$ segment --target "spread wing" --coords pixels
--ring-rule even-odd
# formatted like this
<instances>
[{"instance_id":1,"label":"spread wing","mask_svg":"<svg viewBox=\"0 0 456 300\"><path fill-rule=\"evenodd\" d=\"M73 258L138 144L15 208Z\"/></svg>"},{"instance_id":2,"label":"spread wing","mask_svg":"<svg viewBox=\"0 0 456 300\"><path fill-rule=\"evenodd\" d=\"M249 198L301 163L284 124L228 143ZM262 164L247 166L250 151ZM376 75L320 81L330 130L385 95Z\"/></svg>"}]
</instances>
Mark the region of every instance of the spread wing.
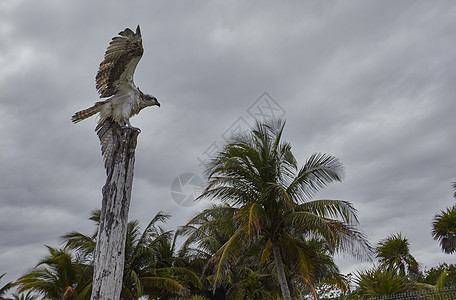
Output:
<instances>
[{"instance_id":1,"label":"spread wing","mask_svg":"<svg viewBox=\"0 0 456 300\"><path fill-rule=\"evenodd\" d=\"M127 28L123 31L119 33L119 36L114 37L107 48L104 58L100 65L96 78L96 88L101 98L113 96L117 92L120 87L127 86L133 84L133 77L136 67L144 52L142 44L142 41L139 24L135 34L131 29Z\"/></svg>"}]
</instances>

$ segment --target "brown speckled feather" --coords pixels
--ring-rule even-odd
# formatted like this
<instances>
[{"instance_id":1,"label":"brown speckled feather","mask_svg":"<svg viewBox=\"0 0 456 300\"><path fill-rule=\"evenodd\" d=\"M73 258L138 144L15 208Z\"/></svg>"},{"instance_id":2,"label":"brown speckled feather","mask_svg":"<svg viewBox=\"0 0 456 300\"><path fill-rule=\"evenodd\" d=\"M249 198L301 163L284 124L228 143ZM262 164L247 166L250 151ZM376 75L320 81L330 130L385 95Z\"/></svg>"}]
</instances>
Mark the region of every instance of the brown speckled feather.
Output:
<instances>
[{"instance_id":1,"label":"brown speckled feather","mask_svg":"<svg viewBox=\"0 0 456 300\"><path fill-rule=\"evenodd\" d=\"M104 120L96 126L96 131L100 141L101 149L102 154L104 163L106 169L111 160L112 155L114 152L115 145L114 144L114 136L116 131L121 129L120 128L119 124L114 121L111 118Z\"/></svg>"},{"instance_id":2,"label":"brown speckled feather","mask_svg":"<svg viewBox=\"0 0 456 300\"><path fill-rule=\"evenodd\" d=\"M138 26L135 33L130 29L128 28L118 34L119 36L114 37L107 48L104 58L100 65L96 78L96 88L101 98L113 96L117 91L119 87L133 82L133 75L136 67L144 52L142 44L142 40L139 25Z\"/></svg>"}]
</instances>

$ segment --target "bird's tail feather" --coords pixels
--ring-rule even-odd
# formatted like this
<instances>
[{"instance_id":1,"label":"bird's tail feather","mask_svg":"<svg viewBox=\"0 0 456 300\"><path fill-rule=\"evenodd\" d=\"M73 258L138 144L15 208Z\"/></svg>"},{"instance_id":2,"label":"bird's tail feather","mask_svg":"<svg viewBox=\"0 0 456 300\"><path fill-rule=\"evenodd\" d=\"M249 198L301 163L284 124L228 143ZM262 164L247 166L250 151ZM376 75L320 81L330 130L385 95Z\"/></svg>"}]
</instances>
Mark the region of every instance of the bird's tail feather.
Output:
<instances>
[{"instance_id":1,"label":"bird's tail feather","mask_svg":"<svg viewBox=\"0 0 456 300\"><path fill-rule=\"evenodd\" d=\"M102 105L106 104L108 102L106 101L100 101L98 102L97 102L91 107L90 108L79 111L74 114L71 119L73 123L77 123L87 118L88 118L97 113L100 112Z\"/></svg>"}]
</instances>

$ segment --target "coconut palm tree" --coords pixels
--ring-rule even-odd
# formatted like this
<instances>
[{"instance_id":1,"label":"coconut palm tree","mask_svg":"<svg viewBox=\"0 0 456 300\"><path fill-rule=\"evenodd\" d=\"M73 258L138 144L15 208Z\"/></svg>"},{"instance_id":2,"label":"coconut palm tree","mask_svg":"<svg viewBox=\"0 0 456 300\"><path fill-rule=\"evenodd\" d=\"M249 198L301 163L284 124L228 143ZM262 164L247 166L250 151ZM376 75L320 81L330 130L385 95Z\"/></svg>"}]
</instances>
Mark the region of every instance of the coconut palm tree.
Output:
<instances>
[{"instance_id":1,"label":"coconut palm tree","mask_svg":"<svg viewBox=\"0 0 456 300\"><path fill-rule=\"evenodd\" d=\"M432 235L434 239L439 241L442 251L449 254L456 252L456 205L455 205L442 211L434 216ZM456 181L453 184L454 194L455 199L456 197Z\"/></svg>"},{"instance_id":2,"label":"coconut palm tree","mask_svg":"<svg viewBox=\"0 0 456 300\"><path fill-rule=\"evenodd\" d=\"M49 254L40 261L37 266L20 277L15 283L18 287L18 292L32 291L41 295L46 299L89 299L92 279L93 268L82 258L74 255L65 249L60 249L47 246Z\"/></svg>"},{"instance_id":3,"label":"coconut palm tree","mask_svg":"<svg viewBox=\"0 0 456 300\"><path fill-rule=\"evenodd\" d=\"M141 233L139 222L135 220L128 223L127 228L125 251L125 262L123 282L123 288L121 294L121 299L137 299L144 295L156 297L163 296L179 296L188 293L187 283L195 286L199 286L199 276L192 270L178 264L178 259L174 255L175 241L173 232L165 231L156 224L165 221L171 216L159 211ZM87 235L77 232L70 232L62 237L65 241L65 247L76 251L88 259L92 259L96 241L96 231L91 235ZM96 210L91 213L90 219L95 222L98 226L100 218L100 210Z\"/></svg>"},{"instance_id":4,"label":"coconut palm tree","mask_svg":"<svg viewBox=\"0 0 456 300\"><path fill-rule=\"evenodd\" d=\"M241 134L232 138L206 166L207 185L200 198L207 197L217 199L229 206L221 209L233 210L230 225L233 231L229 238L212 256L208 262L214 267L214 287L220 283L247 247L258 241L262 246L262 255L266 262L269 258L274 262L275 272L284 300L296 297L289 291L293 287L284 260L285 249L292 247L296 236L304 235L323 238L332 251L345 251L357 257L369 256L370 247L363 234L354 228L358 221L356 211L350 202L337 200L310 200L316 193L328 184L342 179L343 167L337 158L329 155L316 153L310 156L302 168L298 168L297 162L291 151L291 145L281 140L285 122L279 121L258 122L250 133ZM192 233L197 237L207 227L203 224Z\"/></svg>"},{"instance_id":5,"label":"coconut palm tree","mask_svg":"<svg viewBox=\"0 0 456 300\"><path fill-rule=\"evenodd\" d=\"M380 241L376 249L377 251L377 256L380 261L380 266L387 269L388 271L393 269L398 271L399 275L405 275L407 274L413 276L418 275L418 264L414 257L410 253L408 240L399 233L397 234L393 234L384 239Z\"/></svg>"},{"instance_id":6,"label":"coconut palm tree","mask_svg":"<svg viewBox=\"0 0 456 300\"><path fill-rule=\"evenodd\" d=\"M163 222L170 217L166 214L160 213L153 218L141 235L136 224L130 224L131 228L128 235L126 249L126 261L124 281L125 291L133 291L135 297L131 298L127 297L123 299L138 299L141 295L146 295L155 299L166 299L173 296L181 296L189 293L188 285L196 286L200 286L199 276L196 272L184 266L185 262L175 256L175 243L174 232L166 231L155 225L159 221Z\"/></svg>"}]
</instances>

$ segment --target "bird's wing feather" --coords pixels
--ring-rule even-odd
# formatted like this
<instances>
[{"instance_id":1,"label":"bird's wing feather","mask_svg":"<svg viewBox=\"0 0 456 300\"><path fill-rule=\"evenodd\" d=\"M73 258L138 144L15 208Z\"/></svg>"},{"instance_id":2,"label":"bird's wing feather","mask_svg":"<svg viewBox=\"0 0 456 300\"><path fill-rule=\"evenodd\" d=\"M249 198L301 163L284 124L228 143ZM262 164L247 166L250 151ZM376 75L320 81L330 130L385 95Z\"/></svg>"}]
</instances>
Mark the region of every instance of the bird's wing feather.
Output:
<instances>
[{"instance_id":1,"label":"bird's wing feather","mask_svg":"<svg viewBox=\"0 0 456 300\"><path fill-rule=\"evenodd\" d=\"M112 162L112 156L114 152L114 148L116 147L114 138L115 136L115 132L120 129L120 125L111 118L106 118L108 119L100 120L95 130L100 140L101 150L106 171L108 171L108 167Z\"/></svg>"},{"instance_id":2,"label":"bird's wing feather","mask_svg":"<svg viewBox=\"0 0 456 300\"><path fill-rule=\"evenodd\" d=\"M136 67L144 52L142 44L142 39L139 26L138 24L135 34L131 29L127 28L123 31L119 33L119 36L114 37L107 48L104 58L100 65L96 78L96 88L101 98L113 96L118 91L119 87L126 86L133 84L133 77Z\"/></svg>"}]
</instances>

